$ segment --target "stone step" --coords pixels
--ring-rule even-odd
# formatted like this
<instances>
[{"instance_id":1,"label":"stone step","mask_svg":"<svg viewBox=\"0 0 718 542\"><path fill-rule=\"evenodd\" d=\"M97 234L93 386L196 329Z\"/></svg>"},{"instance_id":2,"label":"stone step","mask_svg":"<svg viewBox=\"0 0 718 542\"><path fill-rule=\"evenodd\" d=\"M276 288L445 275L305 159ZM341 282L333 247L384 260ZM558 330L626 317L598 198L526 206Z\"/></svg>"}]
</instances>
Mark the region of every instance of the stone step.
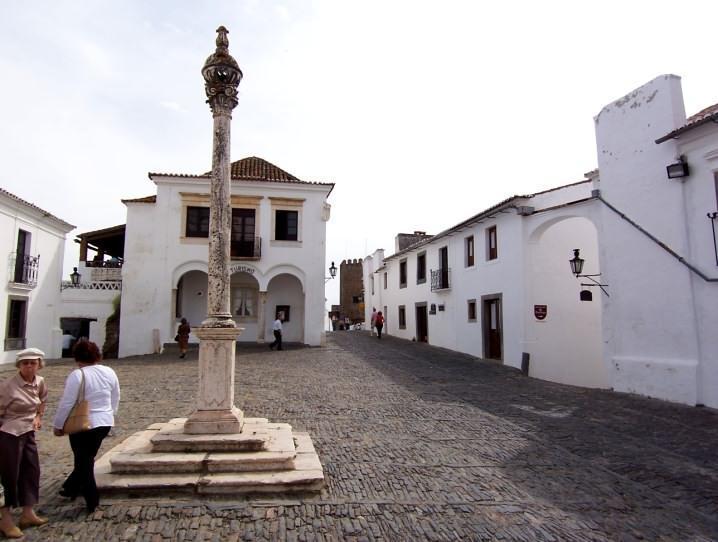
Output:
<instances>
[{"instance_id":1,"label":"stone step","mask_svg":"<svg viewBox=\"0 0 718 542\"><path fill-rule=\"evenodd\" d=\"M260 419L250 419L252 423L246 420L240 433L220 434L188 434L183 431L185 419L176 419L162 426L151 438L152 452L177 452L181 453L204 452L225 452L256 451L266 449L267 443L273 437L273 433L282 429L291 433L291 427L287 424L268 424L265 419L263 424Z\"/></svg>"},{"instance_id":2,"label":"stone step","mask_svg":"<svg viewBox=\"0 0 718 542\"><path fill-rule=\"evenodd\" d=\"M263 419L255 418L246 423L251 434L264 433L266 449L258 452L155 452L154 438L163 431L176 434L175 430L183 425L185 419L174 419L167 423L154 424L146 430L134 434L102 456L95 464L96 483L103 492L130 495L187 494L218 495L257 493L308 492L320 490L325 485L322 466L308 433L292 431L289 424L272 424ZM213 434L210 443L218 436Z\"/></svg>"},{"instance_id":3,"label":"stone step","mask_svg":"<svg viewBox=\"0 0 718 542\"><path fill-rule=\"evenodd\" d=\"M113 474L96 467L95 474L98 487L103 494L144 495L198 494L207 495L226 495L230 494L303 492L321 490L324 484L323 469L293 470L279 471L201 474L186 474L182 475L170 474L141 475L133 474Z\"/></svg>"}]
</instances>

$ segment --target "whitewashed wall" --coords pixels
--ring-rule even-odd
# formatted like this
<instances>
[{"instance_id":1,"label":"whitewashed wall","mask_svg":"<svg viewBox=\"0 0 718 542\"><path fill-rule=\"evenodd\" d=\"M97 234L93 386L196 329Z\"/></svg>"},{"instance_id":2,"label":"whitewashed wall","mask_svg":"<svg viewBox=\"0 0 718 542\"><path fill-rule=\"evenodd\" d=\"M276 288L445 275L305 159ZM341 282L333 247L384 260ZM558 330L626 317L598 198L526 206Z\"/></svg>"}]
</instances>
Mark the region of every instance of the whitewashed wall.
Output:
<instances>
[{"instance_id":1,"label":"whitewashed wall","mask_svg":"<svg viewBox=\"0 0 718 542\"><path fill-rule=\"evenodd\" d=\"M688 259L706 275L712 278L718 278L718 268L710 223L707 214L718 211L718 189L715 178L718 173L718 131L712 122L682 137L678 142L680 154L685 155L691 169L691 176L681 183L685 194L686 223L689 234ZM718 409L718 283L705 281L695 274L690 274L694 297L699 351L697 402Z\"/></svg>"},{"instance_id":2,"label":"whitewashed wall","mask_svg":"<svg viewBox=\"0 0 718 542\"><path fill-rule=\"evenodd\" d=\"M178 321L175 317L172 292L183 273L196 270L206 273L208 239L183 239L181 192L209 194L209 184L204 180L156 176L157 203L128 203L127 224L123 273L123 305L121 327L120 356L152 352L152 329L159 329L161 342L172 341ZM326 219L328 221L327 186L264 182L246 182L232 181L232 195L261 196L255 235L262 237L262 255L258 261L234 261L251 268L261 291L266 291L269 283L277 274L288 273L297 277L304 295L302 330L304 344L320 345L323 339ZM272 209L269 197L288 198L304 198L300 221L300 242L272 241ZM247 329L240 340L257 340L256 323L253 329ZM191 323L196 326L204 319L193 315ZM294 325L292 321L288 336L295 337ZM266 314L269 321L273 314Z\"/></svg>"},{"instance_id":3,"label":"whitewashed wall","mask_svg":"<svg viewBox=\"0 0 718 542\"><path fill-rule=\"evenodd\" d=\"M612 295L605 303L603 321L605 339L608 346L605 352L614 389L692 404L697 402L697 377L699 346L694 291L689 270L604 205L602 212L601 258ZM602 109L595 121L601 192L606 200L680 254L689 254L688 233L685 218L686 202L683 182L667 180L665 167L677 158L679 151L674 140L657 145L655 140L683 124L685 117L679 77L669 75L659 77Z\"/></svg>"},{"instance_id":4,"label":"whitewashed wall","mask_svg":"<svg viewBox=\"0 0 718 542\"><path fill-rule=\"evenodd\" d=\"M101 350L106 337L106 320L113 312L113 299L122 293L117 290L99 290L72 288L68 288L62 291L62 306L60 317L67 318L80 318L97 319L91 323L89 340L96 343Z\"/></svg>"},{"instance_id":5,"label":"whitewashed wall","mask_svg":"<svg viewBox=\"0 0 718 542\"><path fill-rule=\"evenodd\" d=\"M604 294L598 287L581 287L582 283L594 284L588 278L574 278L568 261L573 257L573 249L578 248L581 256L585 261L584 274L597 274L601 269L598 253L598 240L595 226L587 217L580 216L581 212L588 213L595 207L595 201L578 207L545 215L538 214L526 221L531 234L528 239L526 267L527 301L523 313L526 324L526 333L523 350L530 354L530 376L550 381L587 387L608 388L610 384L602 351L601 310ZM534 305L547 305L547 316L542 320L535 317ZM583 288L592 292L592 301L581 301L579 295Z\"/></svg>"},{"instance_id":6,"label":"whitewashed wall","mask_svg":"<svg viewBox=\"0 0 718 542\"><path fill-rule=\"evenodd\" d=\"M0 330L3 330L3 341L7 333L8 303L9 295L28 299L27 312L26 345L42 349L49 358L56 358L61 356L61 331L59 327L59 313L61 308L60 287L62 276L65 236L73 228L51 217L43 216L42 212L10 199L4 195L0 195L0 252L3 261L0 267L0 284L3 290L0 300ZM21 288L10 284L13 270L10 266L10 258L17 248L18 229L28 231L31 235L30 255L35 256L40 255L37 284L33 289ZM14 363L16 351L6 351L0 348L0 363Z\"/></svg>"},{"instance_id":7,"label":"whitewashed wall","mask_svg":"<svg viewBox=\"0 0 718 542\"><path fill-rule=\"evenodd\" d=\"M597 231L588 217L593 215L591 203L573 214L580 217L572 221L561 208L526 217L518 215L516 209L510 209L399 255L387 259L378 251L364 259L363 272L367 294L366 319L370 318L372 307L388 308L387 333L409 340L416 340L416 302L424 302L438 306L436 314L428 316L428 335L430 344L483 357L485 353L482 324L483 296L501 295L502 305L502 362L520 369L523 351L531 354L531 376L583 386L606 387L608 378L602 357L600 325L601 305L600 290L594 294L595 301L582 305L578 298L579 282L571 274L568 262L574 248L581 248L583 257L598 268ZM515 202L542 210L589 197L592 185L586 181ZM430 271L439 267L439 248L448 246L451 289L431 292ZM493 225L497 230L498 259L488 261L486 245L487 231ZM426 252L427 280L422 285L416 282L417 254ZM549 320L538 325L533 317L533 304L549 304ZM474 235L475 264L466 267L465 238ZM407 263L407 287L399 288L399 265L405 258ZM477 317L475 321L468 321L468 300L476 300ZM402 304L406 309L406 329L399 329L398 308ZM370 279L373 272L376 292L371 296ZM388 276L387 289L383 283L383 272ZM439 305L444 305L444 311L438 310Z\"/></svg>"}]
</instances>

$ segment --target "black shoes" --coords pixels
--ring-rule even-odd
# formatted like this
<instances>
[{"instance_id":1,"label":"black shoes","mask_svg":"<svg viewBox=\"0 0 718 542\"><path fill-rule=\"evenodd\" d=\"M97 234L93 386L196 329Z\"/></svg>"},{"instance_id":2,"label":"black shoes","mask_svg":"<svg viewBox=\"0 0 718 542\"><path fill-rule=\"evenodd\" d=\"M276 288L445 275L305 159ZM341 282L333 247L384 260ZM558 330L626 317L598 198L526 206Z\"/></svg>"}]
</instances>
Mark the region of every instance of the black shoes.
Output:
<instances>
[{"instance_id":1,"label":"black shoes","mask_svg":"<svg viewBox=\"0 0 718 542\"><path fill-rule=\"evenodd\" d=\"M70 492L64 488L59 491L59 495L63 497L68 498L72 501L76 499L78 495Z\"/></svg>"}]
</instances>

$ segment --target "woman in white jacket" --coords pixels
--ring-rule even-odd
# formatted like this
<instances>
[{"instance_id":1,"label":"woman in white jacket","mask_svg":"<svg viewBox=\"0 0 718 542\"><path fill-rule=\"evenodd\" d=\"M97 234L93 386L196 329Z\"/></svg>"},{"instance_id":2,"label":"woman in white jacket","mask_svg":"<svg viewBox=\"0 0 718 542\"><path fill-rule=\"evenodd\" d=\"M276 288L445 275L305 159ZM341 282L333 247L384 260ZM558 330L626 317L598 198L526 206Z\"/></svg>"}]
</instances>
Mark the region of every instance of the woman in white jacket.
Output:
<instances>
[{"instance_id":1,"label":"woman in white jacket","mask_svg":"<svg viewBox=\"0 0 718 542\"><path fill-rule=\"evenodd\" d=\"M120 389L117 377L113 369L98 363L101 359L101 354L96 344L85 339L77 342L73 349L73 353L78 366L66 379L64 390L53 423L55 436L64 436L63 426L78 397L81 384L84 379L84 396L89 404L90 430L68 435L74 458L74 469L63 484L59 495L73 499L80 495L84 497L88 512L93 512L99 504L99 496L94 476L94 461L103 440L108 434L113 426L120 399Z\"/></svg>"}]
</instances>

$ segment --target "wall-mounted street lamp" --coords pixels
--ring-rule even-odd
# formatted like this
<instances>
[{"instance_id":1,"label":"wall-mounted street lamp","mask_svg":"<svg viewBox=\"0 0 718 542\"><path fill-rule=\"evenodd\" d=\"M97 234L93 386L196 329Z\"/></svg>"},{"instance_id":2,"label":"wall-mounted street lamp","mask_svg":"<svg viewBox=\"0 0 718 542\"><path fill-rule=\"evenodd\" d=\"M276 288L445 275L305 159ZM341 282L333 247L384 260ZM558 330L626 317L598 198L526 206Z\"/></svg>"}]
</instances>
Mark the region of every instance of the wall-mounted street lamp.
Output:
<instances>
[{"instance_id":1,"label":"wall-mounted street lamp","mask_svg":"<svg viewBox=\"0 0 718 542\"><path fill-rule=\"evenodd\" d=\"M71 283L73 287L78 287L80 283L81 274L77 271L77 267L73 267L73 273L70 274Z\"/></svg>"},{"instance_id":2,"label":"wall-mounted street lamp","mask_svg":"<svg viewBox=\"0 0 718 542\"><path fill-rule=\"evenodd\" d=\"M689 168L684 156L680 156L677 162L670 164L667 167L666 165L667 175L669 179L681 178L689 176Z\"/></svg>"},{"instance_id":3,"label":"wall-mounted street lamp","mask_svg":"<svg viewBox=\"0 0 718 542\"><path fill-rule=\"evenodd\" d=\"M337 269L333 260L330 267L329 268L329 272L330 276L329 277L325 277L325 284L330 280L335 278L336 277Z\"/></svg>"},{"instance_id":4,"label":"wall-mounted street lamp","mask_svg":"<svg viewBox=\"0 0 718 542\"><path fill-rule=\"evenodd\" d=\"M73 271L70 275L70 282L63 281L61 284L61 290L68 288L75 288L79 287L80 283L81 274L77 271L77 267L73 267Z\"/></svg>"},{"instance_id":5,"label":"wall-mounted street lamp","mask_svg":"<svg viewBox=\"0 0 718 542\"><path fill-rule=\"evenodd\" d=\"M606 289L609 285L599 283L594 277L600 277L601 273L586 275L582 273L585 260L579 256L579 249L573 249L574 257L569 260L571 271L577 278L586 278L592 282L592 284L586 283L581 283L581 286L590 287L598 286L607 297L610 297ZM582 291L581 296L581 300L591 300L591 296L586 295Z\"/></svg>"}]
</instances>

